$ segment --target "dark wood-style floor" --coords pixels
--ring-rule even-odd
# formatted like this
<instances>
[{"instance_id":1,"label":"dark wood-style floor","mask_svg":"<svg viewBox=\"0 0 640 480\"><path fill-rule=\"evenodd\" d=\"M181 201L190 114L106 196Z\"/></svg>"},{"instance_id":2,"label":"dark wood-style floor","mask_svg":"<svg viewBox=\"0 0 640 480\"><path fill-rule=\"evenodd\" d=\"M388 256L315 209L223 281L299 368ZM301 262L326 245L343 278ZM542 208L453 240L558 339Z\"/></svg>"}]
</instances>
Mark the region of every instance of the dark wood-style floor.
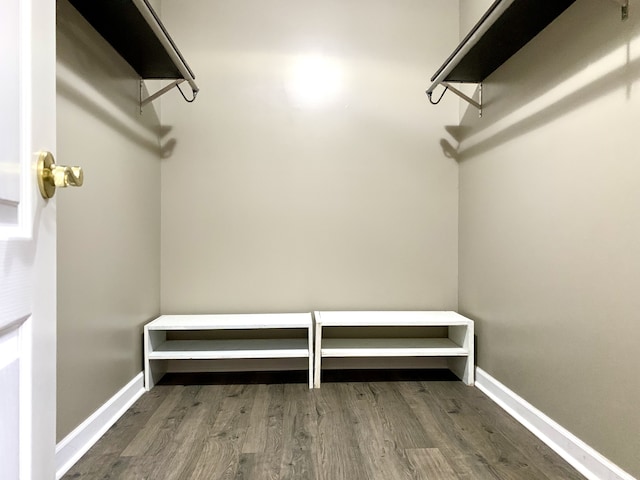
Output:
<instances>
[{"instance_id":1,"label":"dark wood-style floor","mask_svg":"<svg viewBox=\"0 0 640 480\"><path fill-rule=\"evenodd\" d=\"M259 480L291 479L362 480L430 479L439 480L462 479L558 479L567 480L584 478L478 390L453 380L444 372L417 373L387 372L386 378L365 372L327 372L320 390L309 390L304 377L294 384L291 378L282 379L277 375L207 375L172 377L142 397L66 475L63 479L175 479L192 480L240 479Z\"/></svg>"}]
</instances>

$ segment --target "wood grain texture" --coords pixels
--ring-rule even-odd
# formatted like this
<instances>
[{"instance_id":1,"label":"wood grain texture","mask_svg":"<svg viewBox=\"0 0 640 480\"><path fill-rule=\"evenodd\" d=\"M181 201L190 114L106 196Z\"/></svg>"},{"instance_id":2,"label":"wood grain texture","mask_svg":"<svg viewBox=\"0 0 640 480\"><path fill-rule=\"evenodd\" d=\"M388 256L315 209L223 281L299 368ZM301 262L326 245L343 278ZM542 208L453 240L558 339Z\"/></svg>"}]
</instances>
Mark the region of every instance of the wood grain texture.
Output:
<instances>
[{"instance_id":1,"label":"wood grain texture","mask_svg":"<svg viewBox=\"0 0 640 480\"><path fill-rule=\"evenodd\" d=\"M316 456L315 462L316 466L316 479L329 480L360 478L367 478L364 466L365 459L362 454L361 448L353 427L354 420L350 411L344 407L344 398L341 392L345 387L340 384L313 391L318 426Z\"/></svg>"},{"instance_id":2,"label":"wood grain texture","mask_svg":"<svg viewBox=\"0 0 640 480\"><path fill-rule=\"evenodd\" d=\"M211 389L207 387L201 387L195 394L183 396L183 400L186 404L187 409L180 424L175 431L162 455L172 459L171 463L157 462L151 478L182 479L190 479L203 452L203 444L213 423L211 412L217 413L221 407L222 399L222 389Z\"/></svg>"},{"instance_id":3,"label":"wood grain texture","mask_svg":"<svg viewBox=\"0 0 640 480\"><path fill-rule=\"evenodd\" d=\"M500 479L575 480L584 478L479 391L458 381L405 379L399 376L397 381L359 373L357 382L332 374L334 381L324 382L321 390L309 390L305 379L297 378L298 383L286 383L291 377L278 381L278 375L257 375L245 384L178 385L160 385L144 395L66 475L63 480L82 479L216 480L221 479L281 480L403 480L407 479L452 480ZM184 377L193 383L195 376ZM272 383L259 383L267 379Z\"/></svg>"},{"instance_id":4,"label":"wood grain texture","mask_svg":"<svg viewBox=\"0 0 640 480\"><path fill-rule=\"evenodd\" d=\"M419 475L417 478L432 478L440 480L456 480L459 478L453 470L440 450L436 448L425 448L423 449L409 449L406 451L409 461Z\"/></svg>"},{"instance_id":5,"label":"wood grain texture","mask_svg":"<svg viewBox=\"0 0 640 480\"><path fill-rule=\"evenodd\" d=\"M305 385L295 384L287 384L284 391L283 426L283 434L282 453L280 473L280 480L316 479L315 462L315 452L318 427L314 399Z\"/></svg>"},{"instance_id":6,"label":"wood grain texture","mask_svg":"<svg viewBox=\"0 0 640 480\"><path fill-rule=\"evenodd\" d=\"M367 469L368 478L413 478L413 469L404 456L403 450L396 441L390 440L388 429L389 421L378 405L377 390L372 390L372 384L366 383L350 383L343 386L345 402L344 406L350 413L354 419L354 429L363 457L367 460L364 465Z\"/></svg>"},{"instance_id":7,"label":"wood grain texture","mask_svg":"<svg viewBox=\"0 0 640 480\"><path fill-rule=\"evenodd\" d=\"M171 390L167 395L156 411L152 415L148 422L145 423L142 428L128 445L126 449L122 452L122 456L128 457L130 456L153 455L151 451L154 444L158 444L162 445L167 436L169 424L175 419L172 415L173 410L179 406L184 388L182 387Z\"/></svg>"}]
</instances>

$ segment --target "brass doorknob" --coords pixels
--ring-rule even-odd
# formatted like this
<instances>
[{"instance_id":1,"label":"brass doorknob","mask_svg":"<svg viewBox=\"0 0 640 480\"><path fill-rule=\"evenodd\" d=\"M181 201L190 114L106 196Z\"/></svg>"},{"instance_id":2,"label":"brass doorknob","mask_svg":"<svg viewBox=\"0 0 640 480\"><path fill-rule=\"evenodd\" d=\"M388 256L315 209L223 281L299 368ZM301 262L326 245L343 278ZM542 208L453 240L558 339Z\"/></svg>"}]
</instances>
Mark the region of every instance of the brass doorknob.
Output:
<instances>
[{"instance_id":1,"label":"brass doorknob","mask_svg":"<svg viewBox=\"0 0 640 480\"><path fill-rule=\"evenodd\" d=\"M55 195L56 187L82 186L83 182L83 172L81 167L74 166L74 167L56 165L53 156L50 152L45 151L40 153L38 158L37 171L38 183L41 194L46 199L52 198Z\"/></svg>"}]
</instances>

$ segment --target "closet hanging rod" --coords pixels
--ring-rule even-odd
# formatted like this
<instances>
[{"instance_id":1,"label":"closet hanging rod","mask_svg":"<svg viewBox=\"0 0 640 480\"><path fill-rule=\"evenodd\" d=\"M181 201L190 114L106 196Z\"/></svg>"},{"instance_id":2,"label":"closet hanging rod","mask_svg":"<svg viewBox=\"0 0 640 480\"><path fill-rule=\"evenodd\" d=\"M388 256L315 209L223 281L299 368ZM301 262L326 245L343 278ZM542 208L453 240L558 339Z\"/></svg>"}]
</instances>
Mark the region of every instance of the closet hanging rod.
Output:
<instances>
[{"instance_id":1,"label":"closet hanging rod","mask_svg":"<svg viewBox=\"0 0 640 480\"><path fill-rule=\"evenodd\" d=\"M432 100L432 95L437 86L452 82L483 84L483 81L551 23L577 0L495 0L484 15L431 78L432 84L425 92L432 103L439 103ZM469 101L469 98L449 86L449 90L459 95L473 105L483 102ZM628 0L613 0L626 2Z\"/></svg>"},{"instance_id":2,"label":"closet hanging rod","mask_svg":"<svg viewBox=\"0 0 640 480\"><path fill-rule=\"evenodd\" d=\"M175 44L164 27L161 21L147 0L132 0L134 4L137 8L157 37L176 67L182 75L184 80L188 82L192 90L194 99L199 90L195 82L195 76L189 67Z\"/></svg>"},{"instance_id":3,"label":"closet hanging rod","mask_svg":"<svg viewBox=\"0 0 640 480\"><path fill-rule=\"evenodd\" d=\"M436 72L431 78L432 83L430 87L426 90L426 94L430 97L437 86L443 83L443 82L451 72L478 42L483 36L509 7L516 0L498 0L493 3L489 9L453 52L445 62Z\"/></svg>"},{"instance_id":4,"label":"closet hanging rod","mask_svg":"<svg viewBox=\"0 0 640 480\"><path fill-rule=\"evenodd\" d=\"M192 91L191 100L180 91L187 101L193 101L199 90L195 82L195 76L154 10L148 0L68 0L89 23L137 73L142 80L180 80L170 84L176 86L183 81L188 83ZM163 88L157 92L141 101L141 105L148 103L171 88Z\"/></svg>"}]
</instances>

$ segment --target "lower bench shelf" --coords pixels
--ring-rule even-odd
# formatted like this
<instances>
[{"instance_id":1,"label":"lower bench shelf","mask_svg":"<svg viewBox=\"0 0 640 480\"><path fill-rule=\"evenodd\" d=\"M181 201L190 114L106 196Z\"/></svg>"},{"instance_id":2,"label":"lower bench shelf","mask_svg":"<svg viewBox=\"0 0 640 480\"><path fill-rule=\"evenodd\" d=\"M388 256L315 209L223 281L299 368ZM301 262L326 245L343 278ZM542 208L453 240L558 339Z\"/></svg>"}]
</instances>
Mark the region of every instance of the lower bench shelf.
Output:
<instances>
[{"instance_id":1,"label":"lower bench shelf","mask_svg":"<svg viewBox=\"0 0 640 480\"><path fill-rule=\"evenodd\" d=\"M446 338L323 338L322 343L322 357L397 357L444 356L468 356L467 350Z\"/></svg>"},{"instance_id":2,"label":"lower bench shelf","mask_svg":"<svg viewBox=\"0 0 640 480\"><path fill-rule=\"evenodd\" d=\"M474 385L474 322L452 311L348 312L317 312L309 313L214 315L163 315L144 326L145 389L150 390L166 372L168 360L276 359L308 358L309 388L320 388L322 357L446 357L449 368L467 385ZM407 336L393 335L383 338L366 334L376 327L396 329L400 327L412 333ZM231 335L213 339L201 339L201 331L244 330L246 334L235 338ZM424 335L423 327L438 327L447 334L433 337ZM323 328L333 328L333 335L325 338ZM184 332L180 335L193 338L174 339L172 332ZM272 330L272 338L260 338L265 330ZM349 327L350 335L340 335L342 327ZM300 330L293 335L285 335L284 330ZM353 335L354 329L359 335Z\"/></svg>"},{"instance_id":3,"label":"lower bench shelf","mask_svg":"<svg viewBox=\"0 0 640 480\"><path fill-rule=\"evenodd\" d=\"M446 357L449 368L467 385L474 385L474 322L452 311L353 312L323 312L315 311L314 315L315 319L315 342L314 387L320 389L322 357ZM446 327L446 337L427 338L416 336L408 338L375 338L366 336L367 330L373 327L409 327L407 329L427 327ZM331 327L336 331L345 326L362 333L356 338L325 338L322 327Z\"/></svg>"},{"instance_id":4,"label":"lower bench shelf","mask_svg":"<svg viewBox=\"0 0 640 480\"><path fill-rule=\"evenodd\" d=\"M310 313L286 314L209 315L164 315L144 326L145 388L149 391L166 372L168 360L267 359L298 358L309 358L309 389L313 386L312 318ZM252 332L259 336L258 331L284 329L301 329L301 338L231 338L207 340L196 339L174 340L166 338L169 332L195 332L219 330L242 330Z\"/></svg>"},{"instance_id":5,"label":"lower bench shelf","mask_svg":"<svg viewBox=\"0 0 640 480\"><path fill-rule=\"evenodd\" d=\"M157 346L147 357L152 360L173 359L236 359L259 358L300 358L309 356L308 340L304 339L233 339L231 340L173 340L165 341Z\"/></svg>"}]
</instances>

